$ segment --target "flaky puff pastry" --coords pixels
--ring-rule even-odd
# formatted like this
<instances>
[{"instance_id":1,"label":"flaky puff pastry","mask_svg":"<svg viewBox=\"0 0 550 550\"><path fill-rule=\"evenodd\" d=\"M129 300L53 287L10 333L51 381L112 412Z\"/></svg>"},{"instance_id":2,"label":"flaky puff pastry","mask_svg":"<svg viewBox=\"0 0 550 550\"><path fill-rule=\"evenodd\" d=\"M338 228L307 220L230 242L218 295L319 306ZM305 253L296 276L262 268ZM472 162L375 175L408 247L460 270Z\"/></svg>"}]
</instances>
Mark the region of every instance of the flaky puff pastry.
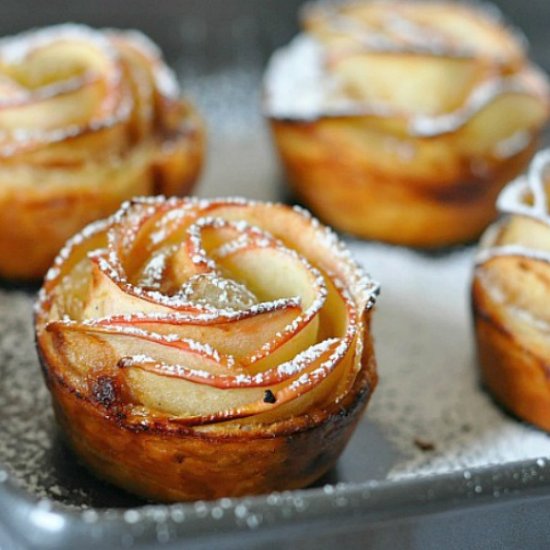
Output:
<instances>
[{"instance_id":1,"label":"flaky puff pastry","mask_svg":"<svg viewBox=\"0 0 550 550\"><path fill-rule=\"evenodd\" d=\"M333 465L346 444L378 381L369 325L377 287L352 260L336 236L303 211L280 205L244 201L144 198L125 204L113 218L89 226L61 251L41 291L35 318L38 349L58 420L76 453L98 475L132 492L161 502L251 494L303 487L317 479Z\"/></svg>"},{"instance_id":2,"label":"flaky puff pastry","mask_svg":"<svg viewBox=\"0 0 550 550\"><path fill-rule=\"evenodd\" d=\"M489 228L483 238L473 278L472 293L474 317L480 367L484 383L499 403L519 417L546 430L550 430L550 211L548 198L550 189L550 149L536 155L527 175L506 187L500 196L498 206L506 217Z\"/></svg>"},{"instance_id":3,"label":"flaky puff pastry","mask_svg":"<svg viewBox=\"0 0 550 550\"><path fill-rule=\"evenodd\" d=\"M187 194L197 177L203 160L203 131L201 123L193 108L181 98L177 81L165 64L157 47L143 35L135 31L100 31L78 25L63 25L30 32L0 41L0 277L26 279L42 277L67 239L92 221L113 214L122 202L136 195L162 194L171 195Z\"/></svg>"},{"instance_id":4,"label":"flaky puff pastry","mask_svg":"<svg viewBox=\"0 0 550 550\"><path fill-rule=\"evenodd\" d=\"M298 197L325 221L339 229L363 237L419 247L437 247L472 240L495 216L494 202L501 188L522 171L534 153L539 132L549 115L549 90L546 76L527 60L522 41L493 15L471 6L440 2L363 2L314 4L304 11L304 31L290 45L275 53L266 72L264 90L264 110L270 122L274 138L289 179Z\"/></svg>"}]
</instances>

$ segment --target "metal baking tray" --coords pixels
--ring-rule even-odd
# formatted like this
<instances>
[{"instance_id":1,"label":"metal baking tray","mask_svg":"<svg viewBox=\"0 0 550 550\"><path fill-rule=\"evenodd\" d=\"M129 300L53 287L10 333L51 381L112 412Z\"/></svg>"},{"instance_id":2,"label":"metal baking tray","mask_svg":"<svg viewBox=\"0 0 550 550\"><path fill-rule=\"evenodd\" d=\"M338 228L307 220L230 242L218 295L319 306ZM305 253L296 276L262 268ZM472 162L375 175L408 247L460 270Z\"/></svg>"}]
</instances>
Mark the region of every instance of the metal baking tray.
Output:
<instances>
[{"instance_id":1,"label":"metal baking tray","mask_svg":"<svg viewBox=\"0 0 550 550\"><path fill-rule=\"evenodd\" d=\"M504 414L478 384L468 306L468 288L474 247L467 247L428 255L405 249L345 238L358 260L383 284L383 292L373 320L381 381L364 418L336 468L310 489L264 496L165 506L146 503L101 482L88 473L65 446L55 426L35 354L31 322L31 306L36 288L0 283L0 549L173 548L331 548L339 544L351 548L546 548L550 539L550 437ZM166 1L153 5L147 0L134 0L130 6L122 0L83 2L3 0L0 33L9 34L31 27L69 20L100 26L139 27L162 46L189 96L193 97L208 121L210 140L208 165L197 193L202 196L235 195L290 202L266 126L259 113L259 91L262 69L271 50L287 42L297 31L298 0ZM544 0L516 4L513 0L498 3L529 36L535 61L550 69L550 43L544 43L550 21L550 4Z\"/></svg>"}]
</instances>

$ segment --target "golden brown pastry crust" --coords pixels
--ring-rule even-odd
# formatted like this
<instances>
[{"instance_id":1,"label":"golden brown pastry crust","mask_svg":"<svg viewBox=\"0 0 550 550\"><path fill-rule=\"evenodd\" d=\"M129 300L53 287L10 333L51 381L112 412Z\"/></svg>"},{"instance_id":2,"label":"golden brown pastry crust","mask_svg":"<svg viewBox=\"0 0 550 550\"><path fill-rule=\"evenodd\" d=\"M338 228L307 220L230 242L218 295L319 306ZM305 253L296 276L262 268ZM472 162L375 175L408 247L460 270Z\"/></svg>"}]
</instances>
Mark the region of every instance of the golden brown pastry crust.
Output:
<instances>
[{"instance_id":1,"label":"golden brown pastry crust","mask_svg":"<svg viewBox=\"0 0 550 550\"><path fill-rule=\"evenodd\" d=\"M479 254L472 285L472 299L479 363L484 384L499 403L520 418L546 430L550 430L550 347L547 342L550 317L547 312L547 305L550 294L550 225L545 212L548 181L543 181L544 172L532 168L530 175L519 180L504 190L499 202L501 209L509 215L488 230ZM536 157L534 164L550 166L549 151ZM543 193L534 199L534 187Z\"/></svg>"},{"instance_id":2,"label":"golden brown pastry crust","mask_svg":"<svg viewBox=\"0 0 550 550\"><path fill-rule=\"evenodd\" d=\"M318 86L337 89L319 100L318 110L292 109L291 97L300 96L299 88L292 93L284 86L280 53L276 56L266 76L265 107L277 149L291 185L298 198L328 224L361 237L426 248L467 242L477 237L495 216L494 200L504 185L522 172L536 150L539 133L549 114L549 90L545 77L527 61L520 44L506 28L475 9L451 4L415 3L414 10L402 2L355 2L333 10L313 9L305 15L306 36L301 44L288 47L296 51L311 39L324 57ZM390 15L399 18L397 22L424 26L425 41L418 37L408 42L389 25ZM452 30L470 26L484 41L468 40L469 54L459 50ZM358 42L378 33L386 33L393 50ZM426 71L424 77L413 79L411 65ZM447 84L456 79L457 96ZM438 46L429 48L429 40L438 38Z\"/></svg>"},{"instance_id":3,"label":"golden brown pastry crust","mask_svg":"<svg viewBox=\"0 0 550 550\"><path fill-rule=\"evenodd\" d=\"M0 44L0 202L0 278L37 279L42 277L67 239L92 221L112 214L122 202L136 195L184 195L190 191L200 172L204 154L204 133L202 123L193 107L180 99L177 84L156 47L137 32L96 31L80 25L62 25L6 39Z\"/></svg>"},{"instance_id":4,"label":"golden brown pastry crust","mask_svg":"<svg viewBox=\"0 0 550 550\"><path fill-rule=\"evenodd\" d=\"M153 428L141 429L106 416L104 409L66 386L62 381L51 376L52 369L47 368L49 388L53 399L56 417L70 445L86 465L100 477L131 492L156 501L172 502L248 495L303 488L317 480L333 466L345 447L376 385L377 378L372 349L366 349L363 369L353 388L344 401L318 412L310 418L293 419L268 430L257 430L237 434L197 434L191 429L181 428L177 430L165 423L159 422Z\"/></svg>"},{"instance_id":5,"label":"golden brown pastry crust","mask_svg":"<svg viewBox=\"0 0 550 550\"><path fill-rule=\"evenodd\" d=\"M363 275L331 233L302 213L283 206L238 201L142 200L129 204L103 228L87 230L61 253L41 292L35 319L39 354L59 423L78 456L98 475L134 493L159 501L189 500L253 494L304 487L323 475L338 459L376 386L377 375L369 323L376 286ZM111 253L98 252L98 260L86 259L88 250L100 250L110 232L109 242L122 244L118 254L126 270L120 279ZM194 303L180 302L181 292L171 289L174 261L185 272L182 289L193 289ZM240 289L227 281L245 284L255 297L245 292L240 313L217 303ZM271 271L280 269L276 279L284 284L275 295L272 285L262 286ZM211 281L221 281L222 294L211 296ZM168 242L179 246L159 262ZM267 326L281 316L286 326ZM301 306L293 296L284 296L295 287ZM162 265L159 271L142 266Z\"/></svg>"},{"instance_id":6,"label":"golden brown pastry crust","mask_svg":"<svg viewBox=\"0 0 550 550\"><path fill-rule=\"evenodd\" d=\"M296 196L325 222L338 229L364 238L423 248L438 247L470 241L477 238L496 214L494 203L503 186L522 172L536 150L538 139L533 137L527 147L512 157L485 165L483 174L474 174L470 163L452 162L443 181L439 158L428 158L421 171L426 173L418 178L404 170L397 172L395 154L386 155L369 147L370 140L358 140L363 128L369 127L369 121L336 118L310 122L271 121L271 125L280 156ZM358 130L355 134L350 132L352 125ZM446 139L439 137L440 145Z\"/></svg>"}]
</instances>

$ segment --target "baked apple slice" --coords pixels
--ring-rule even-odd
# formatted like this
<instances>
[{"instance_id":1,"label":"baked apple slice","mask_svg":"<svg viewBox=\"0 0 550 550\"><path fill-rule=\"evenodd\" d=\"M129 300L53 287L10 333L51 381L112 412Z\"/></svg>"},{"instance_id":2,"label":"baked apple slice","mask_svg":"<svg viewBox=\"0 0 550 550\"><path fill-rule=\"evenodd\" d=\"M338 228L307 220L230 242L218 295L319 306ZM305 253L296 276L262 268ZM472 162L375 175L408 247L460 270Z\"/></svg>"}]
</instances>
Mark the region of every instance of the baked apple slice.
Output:
<instances>
[{"instance_id":1,"label":"baked apple slice","mask_svg":"<svg viewBox=\"0 0 550 550\"><path fill-rule=\"evenodd\" d=\"M235 496L304 487L328 471L342 452L376 385L377 377L369 321L378 286L359 269L337 237L302 210L279 205L233 200L153 199L141 198L124 205L112 218L88 228L71 240L57 258L41 290L35 317L38 349L59 422L76 454L98 475L134 493L162 502Z\"/></svg>"}]
</instances>

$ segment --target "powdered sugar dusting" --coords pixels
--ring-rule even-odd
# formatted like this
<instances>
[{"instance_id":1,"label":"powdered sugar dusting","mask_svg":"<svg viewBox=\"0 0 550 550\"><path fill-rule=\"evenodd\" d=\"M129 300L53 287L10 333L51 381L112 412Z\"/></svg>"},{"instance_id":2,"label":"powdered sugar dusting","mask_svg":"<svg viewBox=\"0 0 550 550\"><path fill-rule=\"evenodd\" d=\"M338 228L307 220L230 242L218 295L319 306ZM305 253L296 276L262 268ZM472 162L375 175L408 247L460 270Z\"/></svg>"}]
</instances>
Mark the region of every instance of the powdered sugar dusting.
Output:
<instances>
[{"instance_id":1,"label":"powdered sugar dusting","mask_svg":"<svg viewBox=\"0 0 550 550\"><path fill-rule=\"evenodd\" d=\"M62 41L84 41L92 44L97 48L101 50L106 57L113 59L113 52L108 40L99 33L84 25L71 23L67 23L50 27L27 31L12 37L3 38L0 42L0 57L7 64L13 65L22 63L25 59L32 51L45 47L53 42Z\"/></svg>"},{"instance_id":2,"label":"powdered sugar dusting","mask_svg":"<svg viewBox=\"0 0 550 550\"><path fill-rule=\"evenodd\" d=\"M121 367L128 368L132 367L143 368L164 376L193 380L220 388L244 388L263 387L280 383L290 378L294 378L325 354L338 343L339 339L328 339L315 345L300 353L291 360L283 363L268 371L254 374L249 374L242 372L230 375L217 373L213 374L203 370L193 369L181 364L171 364L159 363L153 358L143 355L136 355L123 358L119 363ZM304 374L290 385L290 389L323 379L329 371L334 368L335 362L329 359L318 368L310 374ZM219 362L221 357L206 346L206 353L213 359ZM204 353L204 348L198 346L196 350L200 353ZM335 353L341 353L342 343Z\"/></svg>"},{"instance_id":3,"label":"powdered sugar dusting","mask_svg":"<svg viewBox=\"0 0 550 550\"><path fill-rule=\"evenodd\" d=\"M357 266L336 236L305 212L271 204L255 203L241 199L217 200L139 198L123 205L105 224L85 229L84 234L92 237L102 230L105 235L98 248L84 236L77 236L61 253L48 277L37 312L46 332L92 336L95 341L104 341L117 356L116 364L126 373L129 367L142 369L155 376L178 378L228 391L270 385L275 402L266 401L255 392L248 404L207 414L190 410L171 420L191 425L249 416L298 397L328 377L357 343L358 319L363 319L362 312L372 305L378 287ZM92 267L84 319L73 320L56 300L56 293L49 296L64 273L64 263L79 246ZM292 248L292 239L283 241L249 220L261 219L268 209L290 226L298 224L293 234L297 249ZM256 261L257 271L263 277L259 263L269 260L270 270L280 269L279 280L262 288L262 281L254 282L256 263L246 264L251 272L244 277L235 266L262 253ZM325 269L324 274L299 252L301 231L308 231L308 239L316 239L325 252L316 257ZM326 278L330 279L342 303L334 328L321 314L329 293ZM346 383L335 380L338 400L346 394L356 375L354 367L339 370ZM226 344L210 345L208 327L215 327L218 335L229 320L234 321ZM256 318L261 338L255 340L249 335L252 325L235 322ZM282 350L280 363L261 362L277 350ZM141 266L130 268L132 255L139 254ZM242 350L238 334L249 339L248 347ZM273 314L264 327L259 316ZM55 313L48 322L49 308L54 305ZM249 283L259 291L258 296L247 287ZM222 353L215 347L224 345L224 350L238 350ZM271 227L281 235L284 228ZM325 339L319 343L320 330ZM318 251L308 253L314 259ZM328 266L337 266L333 274ZM289 351L294 357L287 361Z\"/></svg>"},{"instance_id":4,"label":"powdered sugar dusting","mask_svg":"<svg viewBox=\"0 0 550 550\"><path fill-rule=\"evenodd\" d=\"M454 132L465 125L469 120L498 97L507 94L531 94L531 85L525 81L524 75L520 74L507 77L496 77L481 83L471 91L463 106L453 112L438 116L413 116L409 123L409 130L412 135L424 137L430 137L442 134Z\"/></svg>"},{"instance_id":5,"label":"powdered sugar dusting","mask_svg":"<svg viewBox=\"0 0 550 550\"><path fill-rule=\"evenodd\" d=\"M58 440L49 395L41 375L33 343L32 306L34 296L26 292L0 289L0 375L3 381L0 390L0 410L7 421L3 422L0 432L0 463L26 491L39 498L49 498L66 502L82 504L89 501L90 493L82 483L71 483L70 475L59 470L57 466L64 451Z\"/></svg>"},{"instance_id":6,"label":"powdered sugar dusting","mask_svg":"<svg viewBox=\"0 0 550 550\"><path fill-rule=\"evenodd\" d=\"M145 287L151 289L159 289L162 281L167 262L167 258L172 255L178 249L174 245L173 247L169 247L154 254L144 267L139 281L137 286Z\"/></svg>"},{"instance_id":7,"label":"powdered sugar dusting","mask_svg":"<svg viewBox=\"0 0 550 550\"><path fill-rule=\"evenodd\" d=\"M331 51L312 34L301 33L289 45L275 52L268 65L264 78L264 111L267 116L277 119L289 119L313 121L326 116L370 116L407 118L409 135L420 137L431 137L457 131L468 123L470 119L500 96L511 93L530 95L536 97L548 94L548 81L544 73L533 68L509 74L494 71L471 88L462 105L452 111L438 114L404 113L387 103L361 100L349 93L343 80L330 70L328 60ZM376 27L367 25L366 21L340 13L339 7L327 8L315 4L310 8L314 11L325 10L324 17L332 29L347 36L356 45L347 47L363 49L367 52L418 53L430 56L447 56L457 58L474 57L482 54L489 59L494 54L496 67L507 60L498 60L499 51L484 52L460 43L432 25L425 28L398 11L388 8L386 17L380 20ZM521 139L502 145L501 154L509 154L510 149L519 147ZM510 32L509 39L520 52L522 43L520 36ZM484 12L480 10L476 17L484 17Z\"/></svg>"},{"instance_id":8,"label":"powdered sugar dusting","mask_svg":"<svg viewBox=\"0 0 550 550\"><path fill-rule=\"evenodd\" d=\"M550 183L550 149L539 151L533 160L527 174L519 177L504 188L500 194L496 204L498 208L502 213L512 216L516 215L531 218L550 226L550 218L547 188ZM521 256L546 262L550 261L550 253L543 250L538 250L517 244L500 246L495 244L499 228L503 221L499 221L487 230L482 241L476 260L478 266L497 256Z\"/></svg>"},{"instance_id":9,"label":"powdered sugar dusting","mask_svg":"<svg viewBox=\"0 0 550 550\"><path fill-rule=\"evenodd\" d=\"M511 418L502 411L480 387L472 334L470 308L470 281L475 250L470 248L439 257L428 257L403 248L354 242L350 246L352 253L360 262L373 268L384 283L384 293L378 305L373 325L377 356L381 378L365 418L395 451L391 464L384 465L390 479L429 475L550 455L550 438L544 433ZM433 451L422 450L415 443L415 439L433 444Z\"/></svg>"}]
</instances>

